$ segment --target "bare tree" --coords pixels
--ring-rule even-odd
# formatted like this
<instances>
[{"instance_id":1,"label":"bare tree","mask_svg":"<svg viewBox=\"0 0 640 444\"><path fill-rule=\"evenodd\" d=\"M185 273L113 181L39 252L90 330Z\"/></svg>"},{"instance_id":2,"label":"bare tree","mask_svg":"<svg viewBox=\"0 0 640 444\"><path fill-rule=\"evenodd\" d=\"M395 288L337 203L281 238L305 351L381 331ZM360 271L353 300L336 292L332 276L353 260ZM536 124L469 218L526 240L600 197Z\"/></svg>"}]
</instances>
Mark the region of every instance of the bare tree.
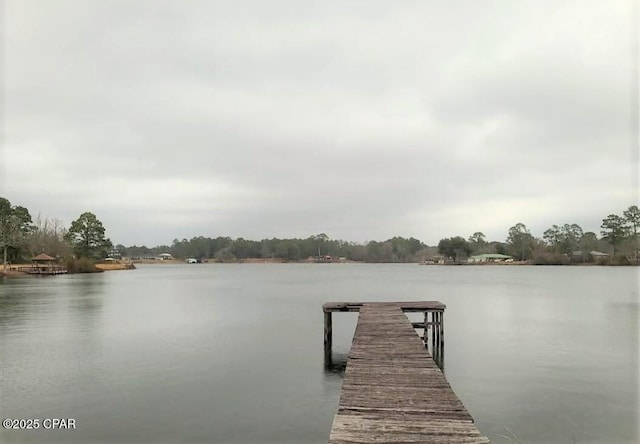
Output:
<instances>
[{"instance_id":1,"label":"bare tree","mask_svg":"<svg viewBox=\"0 0 640 444\"><path fill-rule=\"evenodd\" d=\"M71 247L68 241L65 240L67 230L61 220L54 218L43 218L40 214L35 218L34 225L34 229L28 237L27 244L30 254L34 256L38 254L43 253L56 257L68 257L71 253Z\"/></svg>"}]
</instances>

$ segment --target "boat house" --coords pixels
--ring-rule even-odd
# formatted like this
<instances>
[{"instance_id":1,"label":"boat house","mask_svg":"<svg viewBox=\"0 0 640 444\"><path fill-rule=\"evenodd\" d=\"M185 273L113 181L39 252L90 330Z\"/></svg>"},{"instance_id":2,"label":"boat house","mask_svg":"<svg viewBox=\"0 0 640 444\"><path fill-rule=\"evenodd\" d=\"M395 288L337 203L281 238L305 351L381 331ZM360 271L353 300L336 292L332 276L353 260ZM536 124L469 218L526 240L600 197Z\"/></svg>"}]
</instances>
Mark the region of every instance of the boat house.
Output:
<instances>
[{"instance_id":1,"label":"boat house","mask_svg":"<svg viewBox=\"0 0 640 444\"><path fill-rule=\"evenodd\" d=\"M23 271L30 274L45 275L67 274L67 270L64 266L56 264L56 259L46 254L43 253L39 255L32 258L32 262L31 267L22 267L18 271Z\"/></svg>"}]
</instances>

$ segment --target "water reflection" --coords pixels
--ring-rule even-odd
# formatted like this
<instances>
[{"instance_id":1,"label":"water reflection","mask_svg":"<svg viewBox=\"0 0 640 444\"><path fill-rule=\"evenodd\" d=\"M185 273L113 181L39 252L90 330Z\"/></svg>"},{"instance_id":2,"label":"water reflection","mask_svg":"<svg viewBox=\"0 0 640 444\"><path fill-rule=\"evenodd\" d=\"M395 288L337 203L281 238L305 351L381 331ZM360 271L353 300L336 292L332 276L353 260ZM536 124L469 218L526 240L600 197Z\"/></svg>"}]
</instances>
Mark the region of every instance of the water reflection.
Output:
<instances>
[{"instance_id":1,"label":"water reflection","mask_svg":"<svg viewBox=\"0 0 640 444\"><path fill-rule=\"evenodd\" d=\"M86 314L94 314L101 311L103 306L103 302L102 295L104 294L105 284L102 276L92 275L83 275L78 277L69 285L73 287L72 296L68 299L70 308L79 312L83 312Z\"/></svg>"},{"instance_id":2,"label":"water reflection","mask_svg":"<svg viewBox=\"0 0 640 444\"><path fill-rule=\"evenodd\" d=\"M324 367L324 371L325 375L337 375L335 374L343 375L347 364L348 354L340 353L334 353L330 352L325 354Z\"/></svg>"},{"instance_id":3,"label":"water reflection","mask_svg":"<svg viewBox=\"0 0 640 444\"><path fill-rule=\"evenodd\" d=\"M47 297L47 289L36 282L32 282L32 278L3 278L2 287L2 291L0 291L0 331L5 332L16 328L22 325L38 314L48 312L51 302ZM41 278L35 278L38 282Z\"/></svg>"}]
</instances>

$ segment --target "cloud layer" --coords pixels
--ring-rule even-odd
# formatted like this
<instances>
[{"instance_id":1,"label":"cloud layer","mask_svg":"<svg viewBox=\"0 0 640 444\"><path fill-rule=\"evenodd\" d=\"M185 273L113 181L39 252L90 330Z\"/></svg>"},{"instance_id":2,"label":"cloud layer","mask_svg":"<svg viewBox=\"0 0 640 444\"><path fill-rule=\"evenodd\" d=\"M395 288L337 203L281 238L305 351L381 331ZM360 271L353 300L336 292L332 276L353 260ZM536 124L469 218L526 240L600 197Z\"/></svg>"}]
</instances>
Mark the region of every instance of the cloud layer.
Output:
<instances>
[{"instance_id":1,"label":"cloud layer","mask_svg":"<svg viewBox=\"0 0 640 444\"><path fill-rule=\"evenodd\" d=\"M431 2L350 2L67 1L6 0L4 15L4 146L0 194L36 213L71 221L84 211L93 211L103 221L114 243L158 244L196 235L253 238L307 236L325 231L330 237L359 241L405 235L433 244L442 237L483 231L489 238L503 240L509 227L521 220L538 235L553 223L577 222L588 230L598 230L601 219L638 201L633 181L638 171L631 103L634 26L631 1Z\"/></svg>"}]
</instances>

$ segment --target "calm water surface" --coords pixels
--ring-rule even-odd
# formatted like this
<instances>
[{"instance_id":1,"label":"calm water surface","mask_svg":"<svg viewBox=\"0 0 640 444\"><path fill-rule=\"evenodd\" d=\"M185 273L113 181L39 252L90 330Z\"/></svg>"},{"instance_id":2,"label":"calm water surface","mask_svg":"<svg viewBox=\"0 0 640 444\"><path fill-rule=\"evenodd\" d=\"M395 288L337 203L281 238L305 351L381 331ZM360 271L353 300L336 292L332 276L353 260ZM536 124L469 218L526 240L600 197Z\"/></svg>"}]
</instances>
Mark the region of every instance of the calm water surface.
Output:
<instances>
[{"instance_id":1,"label":"calm water surface","mask_svg":"<svg viewBox=\"0 0 640 444\"><path fill-rule=\"evenodd\" d=\"M338 402L342 373L324 371L322 347L323 319L321 305L327 301L439 300L446 303L446 376L484 434L496 442L549 443L638 443L639 337L638 269L619 267L455 267L404 265L316 264L267 265L261 264L140 266L137 270L98 274L0 280L0 416L14 418L74 418L78 427L71 431L0 431L0 442L139 443L326 443ZM334 314L334 350L344 357L349 346L357 314Z\"/></svg>"}]
</instances>

